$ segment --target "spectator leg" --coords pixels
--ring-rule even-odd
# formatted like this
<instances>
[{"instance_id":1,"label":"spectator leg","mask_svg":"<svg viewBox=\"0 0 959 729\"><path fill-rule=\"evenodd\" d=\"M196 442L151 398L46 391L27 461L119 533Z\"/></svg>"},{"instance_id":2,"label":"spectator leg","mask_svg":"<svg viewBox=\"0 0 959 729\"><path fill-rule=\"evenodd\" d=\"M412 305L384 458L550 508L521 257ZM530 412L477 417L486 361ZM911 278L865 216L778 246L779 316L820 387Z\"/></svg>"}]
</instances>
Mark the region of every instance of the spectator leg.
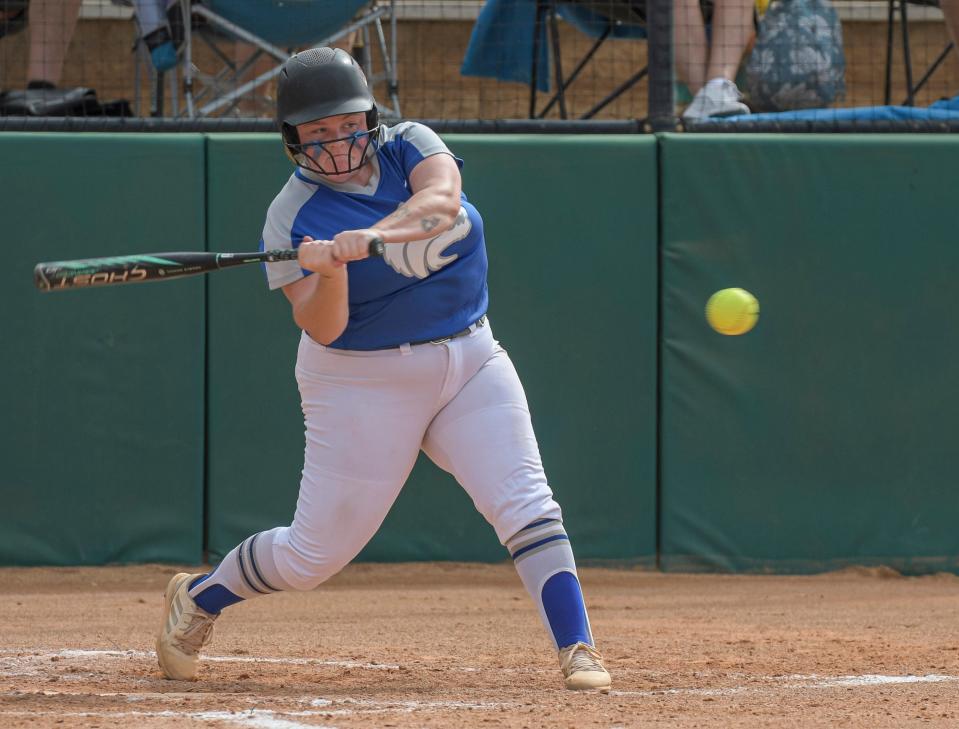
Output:
<instances>
[{"instance_id":1,"label":"spectator leg","mask_svg":"<svg viewBox=\"0 0 959 729\"><path fill-rule=\"evenodd\" d=\"M712 39L708 66L706 73L706 81L721 77L731 81L735 79L743 55L753 33L753 0L718 0L713 18Z\"/></svg>"},{"instance_id":2,"label":"spectator leg","mask_svg":"<svg viewBox=\"0 0 959 729\"><path fill-rule=\"evenodd\" d=\"M27 81L45 81L55 85L60 85L64 61L78 18L81 0L31 0L29 22L30 44Z\"/></svg>"},{"instance_id":3,"label":"spectator leg","mask_svg":"<svg viewBox=\"0 0 959 729\"><path fill-rule=\"evenodd\" d=\"M674 57L677 76L688 85L690 93L694 95L706 83L707 45L705 27L699 0L674 0Z\"/></svg>"}]
</instances>

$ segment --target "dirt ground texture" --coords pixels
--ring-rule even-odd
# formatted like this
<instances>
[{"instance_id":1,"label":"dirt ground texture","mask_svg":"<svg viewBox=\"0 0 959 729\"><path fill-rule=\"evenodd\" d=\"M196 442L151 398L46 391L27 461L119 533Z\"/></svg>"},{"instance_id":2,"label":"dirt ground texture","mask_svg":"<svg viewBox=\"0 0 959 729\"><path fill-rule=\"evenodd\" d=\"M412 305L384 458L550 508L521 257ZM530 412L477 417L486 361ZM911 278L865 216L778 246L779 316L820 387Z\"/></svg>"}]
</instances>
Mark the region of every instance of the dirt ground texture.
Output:
<instances>
[{"instance_id":1,"label":"dirt ground texture","mask_svg":"<svg viewBox=\"0 0 959 729\"><path fill-rule=\"evenodd\" d=\"M674 575L642 570L586 568L580 571L594 632L614 681L609 695L565 691L555 655L530 600L510 565L429 563L398 565L355 564L314 592L280 594L236 605L223 612L197 683L163 680L152 651L166 582L178 569L159 565L95 568L0 568L0 727L242 727L296 729L303 727L666 727L959 727L959 577L945 574L906 578L886 569L853 569L817 576Z\"/></svg>"}]
</instances>

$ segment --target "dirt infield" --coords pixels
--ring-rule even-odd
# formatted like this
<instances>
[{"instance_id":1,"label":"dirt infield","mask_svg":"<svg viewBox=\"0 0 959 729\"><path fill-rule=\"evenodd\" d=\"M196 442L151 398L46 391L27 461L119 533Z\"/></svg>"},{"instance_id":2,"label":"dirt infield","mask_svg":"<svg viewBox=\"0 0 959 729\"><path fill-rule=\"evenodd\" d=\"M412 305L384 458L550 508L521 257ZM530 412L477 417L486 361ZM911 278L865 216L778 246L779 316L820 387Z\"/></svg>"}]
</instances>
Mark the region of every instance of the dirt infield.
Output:
<instances>
[{"instance_id":1,"label":"dirt infield","mask_svg":"<svg viewBox=\"0 0 959 729\"><path fill-rule=\"evenodd\" d=\"M906 579L886 570L852 570L811 577L666 575L634 570L584 569L581 575L595 633L615 682L611 694L576 694L563 689L556 661L528 598L510 565L415 564L411 565L354 565L314 592L267 597L229 608L221 619L198 683L162 680L152 652L165 583L175 568L158 566L63 569L0 569L0 727L249 727L267 729L378 727L866 727L959 726L959 578L949 574Z\"/></svg>"}]
</instances>

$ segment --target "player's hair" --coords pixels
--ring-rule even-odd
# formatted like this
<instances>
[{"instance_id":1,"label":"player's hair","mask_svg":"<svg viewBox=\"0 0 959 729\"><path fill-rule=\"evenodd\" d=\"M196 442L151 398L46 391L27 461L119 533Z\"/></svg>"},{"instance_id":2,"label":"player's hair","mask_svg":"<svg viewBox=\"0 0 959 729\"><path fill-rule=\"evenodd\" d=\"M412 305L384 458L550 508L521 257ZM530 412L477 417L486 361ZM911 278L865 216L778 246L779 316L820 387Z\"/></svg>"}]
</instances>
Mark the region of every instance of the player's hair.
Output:
<instances>
[{"instance_id":1,"label":"player's hair","mask_svg":"<svg viewBox=\"0 0 959 729\"><path fill-rule=\"evenodd\" d=\"M279 74L277 90L277 119L287 154L297 165L306 166L296 126L305 123L331 116L361 112L366 114L367 128L370 132L370 146L374 148L378 133L378 110L364 73L358 63L345 50L326 47L319 47L296 53L285 62ZM368 161L369 156L365 154L361 166Z\"/></svg>"}]
</instances>

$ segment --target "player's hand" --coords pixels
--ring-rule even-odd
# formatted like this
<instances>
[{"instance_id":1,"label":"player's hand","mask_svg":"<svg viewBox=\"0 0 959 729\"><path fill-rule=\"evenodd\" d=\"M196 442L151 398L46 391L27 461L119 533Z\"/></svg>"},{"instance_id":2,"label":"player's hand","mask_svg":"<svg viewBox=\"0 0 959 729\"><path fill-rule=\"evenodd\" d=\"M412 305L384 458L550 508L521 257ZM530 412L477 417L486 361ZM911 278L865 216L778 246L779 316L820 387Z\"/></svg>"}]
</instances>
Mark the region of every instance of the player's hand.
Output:
<instances>
[{"instance_id":1,"label":"player's hand","mask_svg":"<svg viewBox=\"0 0 959 729\"><path fill-rule=\"evenodd\" d=\"M366 259L369 255L369 246L373 240L382 238L382 233L374 229L359 229L342 232L333 237L333 250L335 258L341 261L348 261Z\"/></svg>"},{"instance_id":2,"label":"player's hand","mask_svg":"<svg viewBox=\"0 0 959 729\"><path fill-rule=\"evenodd\" d=\"M333 241L316 240L306 235L298 248L298 261L300 266L305 269L316 272L325 277L333 277L345 274L345 262L337 258L334 254L335 247Z\"/></svg>"}]
</instances>

